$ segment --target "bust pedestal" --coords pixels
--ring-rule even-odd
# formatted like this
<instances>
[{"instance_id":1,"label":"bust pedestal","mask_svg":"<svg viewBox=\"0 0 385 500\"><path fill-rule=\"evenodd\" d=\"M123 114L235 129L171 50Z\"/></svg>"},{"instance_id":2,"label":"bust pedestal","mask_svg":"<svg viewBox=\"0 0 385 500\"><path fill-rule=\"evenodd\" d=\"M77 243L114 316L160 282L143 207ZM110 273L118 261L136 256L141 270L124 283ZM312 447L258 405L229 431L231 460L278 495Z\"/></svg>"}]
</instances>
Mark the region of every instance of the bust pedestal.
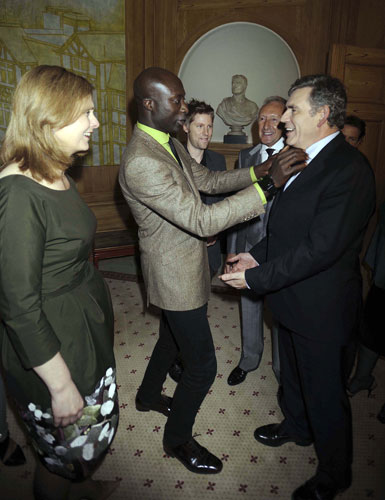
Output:
<instances>
[{"instance_id":1,"label":"bust pedestal","mask_svg":"<svg viewBox=\"0 0 385 500\"><path fill-rule=\"evenodd\" d=\"M247 144L247 135L225 135L223 138L223 142L226 144Z\"/></svg>"}]
</instances>

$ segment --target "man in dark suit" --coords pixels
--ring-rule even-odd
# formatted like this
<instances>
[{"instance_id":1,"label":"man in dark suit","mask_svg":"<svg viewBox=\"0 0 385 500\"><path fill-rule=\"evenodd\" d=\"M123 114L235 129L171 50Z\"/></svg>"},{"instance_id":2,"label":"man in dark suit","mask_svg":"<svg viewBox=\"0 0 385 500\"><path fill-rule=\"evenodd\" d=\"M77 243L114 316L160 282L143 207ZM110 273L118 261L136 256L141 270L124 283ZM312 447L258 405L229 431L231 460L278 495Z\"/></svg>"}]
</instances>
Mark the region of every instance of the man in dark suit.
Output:
<instances>
[{"instance_id":1,"label":"man in dark suit","mask_svg":"<svg viewBox=\"0 0 385 500\"><path fill-rule=\"evenodd\" d=\"M314 75L298 79L290 89L287 109L282 118L286 131L288 144L305 150L308 156L307 169L289 180L276 196L270 213L267 236L248 253L239 255L232 259L236 273L224 275L223 280L238 288L250 287L258 295L268 294L268 302L274 317L279 323L279 346L283 392L281 402L284 419L280 424L271 424L257 428L254 434L257 441L269 446L278 446L291 441L303 446L314 443L319 463L315 476L295 490L292 499L297 500L329 500L351 485L352 439L350 407L343 382L341 361L343 350L355 328L360 314L362 299L362 287L359 262L359 255L366 227L375 205L375 189L373 173L361 154L347 143L339 130L343 125L346 105L346 93L340 80L324 75Z\"/></svg>"},{"instance_id":2,"label":"man in dark suit","mask_svg":"<svg viewBox=\"0 0 385 500\"><path fill-rule=\"evenodd\" d=\"M242 351L239 363L230 373L228 379L228 384L232 386L242 383L249 372L257 369L262 358L264 347L264 324L263 320L264 298L257 296L250 290L243 290L241 297L241 319ZM279 96L272 96L265 99L258 113L258 132L260 141L258 145L239 151L238 168L249 168L253 165L258 165L264 162L272 155L279 153L284 148L284 139L282 135L283 126L280 121L286 106L286 100ZM265 213L257 218L237 226L228 231L228 255L226 260L242 252L247 252L266 235L268 216L273 201L272 199L267 203ZM272 330L272 368L279 384L280 376L277 327L273 323ZM230 272L230 266L226 265L225 272Z\"/></svg>"},{"instance_id":3,"label":"man in dark suit","mask_svg":"<svg viewBox=\"0 0 385 500\"><path fill-rule=\"evenodd\" d=\"M208 148L213 132L214 111L212 107L204 102L192 99L187 103L188 110L183 128L187 136L186 148L191 157L198 163L205 166L212 171L226 171L226 162L224 156ZM212 279L222 264L222 254L221 250L223 238L223 233L207 237L207 248L210 273ZM179 354L170 368L169 374L174 381L179 382L183 371L183 366ZM222 201L226 196L219 195L200 193L201 200L208 205Z\"/></svg>"},{"instance_id":4,"label":"man in dark suit","mask_svg":"<svg viewBox=\"0 0 385 500\"><path fill-rule=\"evenodd\" d=\"M134 83L134 93L138 108L138 121L122 158L119 180L122 191L137 224L141 257L141 266L147 294L147 302L159 307L162 312L158 340L153 351L135 401L137 411L157 411L168 417L164 432L163 447L168 456L176 457L188 470L196 473L211 474L221 472L222 462L193 438L192 431L197 412L216 376L216 362L214 345L207 317L207 304L211 287L207 254L206 239L233 225L255 217L264 211L265 195L260 186L254 183L255 172L253 168L214 173L193 160L179 142L170 138L170 133L176 132L184 122L187 110L183 85L177 76L163 68L147 68L139 74ZM274 181L265 186L266 191L282 184L296 171L303 170L305 157L303 151L296 149L287 153L280 163L274 161L271 170ZM181 354L184 370L172 399L162 394L162 386L178 350ZM211 194L239 191L220 202L207 206L201 200L199 191Z\"/></svg>"},{"instance_id":5,"label":"man in dark suit","mask_svg":"<svg viewBox=\"0 0 385 500\"><path fill-rule=\"evenodd\" d=\"M186 148L191 157L198 163L205 166L212 171L226 171L226 164L225 157L221 154L211 150L208 147L213 133L214 111L212 107L204 102L192 98L188 103L188 110L183 128L187 135L187 139ZM207 238L207 245L210 273L212 278L220 267L222 262L221 251L221 246L222 234ZM201 193L201 198L204 203L210 205L224 199L224 195L214 195Z\"/></svg>"}]
</instances>

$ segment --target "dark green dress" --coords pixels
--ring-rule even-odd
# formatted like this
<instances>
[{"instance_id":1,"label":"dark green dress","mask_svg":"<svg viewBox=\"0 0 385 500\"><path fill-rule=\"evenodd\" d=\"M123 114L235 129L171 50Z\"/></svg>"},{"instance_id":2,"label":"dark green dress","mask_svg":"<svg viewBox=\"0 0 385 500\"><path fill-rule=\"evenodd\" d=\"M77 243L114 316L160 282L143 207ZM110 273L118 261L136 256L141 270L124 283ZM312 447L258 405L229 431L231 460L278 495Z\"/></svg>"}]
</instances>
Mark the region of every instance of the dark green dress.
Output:
<instances>
[{"instance_id":1,"label":"dark green dress","mask_svg":"<svg viewBox=\"0 0 385 500\"><path fill-rule=\"evenodd\" d=\"M118 410L113 349L113 312L108 288L101 275L88 260L96 226L95 216L80 197L72 180L68 190L60 191L49 189L22 175L11 175L0 179L0 315L6 327L1 329L0 340L2 361L6 374L8 387L17 404L43 462L54 472L73 479L79 479L90 474L99 456L105 452L116 431ZM50 395L45 385L32 368L41 365L52 358L59 351L67 364L74 382L85 401L84 415L76 424L58 430L53 427Z\"/></svg>"}]
</instances>

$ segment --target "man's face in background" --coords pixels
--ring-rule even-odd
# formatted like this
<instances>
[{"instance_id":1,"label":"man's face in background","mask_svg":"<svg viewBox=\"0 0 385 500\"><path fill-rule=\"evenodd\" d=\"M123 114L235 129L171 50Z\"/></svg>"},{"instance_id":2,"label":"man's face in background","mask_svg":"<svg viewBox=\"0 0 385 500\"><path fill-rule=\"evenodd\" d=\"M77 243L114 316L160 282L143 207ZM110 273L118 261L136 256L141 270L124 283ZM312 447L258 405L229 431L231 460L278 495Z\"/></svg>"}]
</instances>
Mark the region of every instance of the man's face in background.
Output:
<instances>
[{"instance_id":1,"label":"man's face in background","mask_svg":"<svg viewBox=\"0 0 385 500\"><path fill-rule=\"evenodd\" d=\"M277 101L273 101L261 107L258 117L258 132L261 143L271 147L282 137L282 125L280 126L281 117L285 109L284 105Z\"/></svg>"}]
</instances>

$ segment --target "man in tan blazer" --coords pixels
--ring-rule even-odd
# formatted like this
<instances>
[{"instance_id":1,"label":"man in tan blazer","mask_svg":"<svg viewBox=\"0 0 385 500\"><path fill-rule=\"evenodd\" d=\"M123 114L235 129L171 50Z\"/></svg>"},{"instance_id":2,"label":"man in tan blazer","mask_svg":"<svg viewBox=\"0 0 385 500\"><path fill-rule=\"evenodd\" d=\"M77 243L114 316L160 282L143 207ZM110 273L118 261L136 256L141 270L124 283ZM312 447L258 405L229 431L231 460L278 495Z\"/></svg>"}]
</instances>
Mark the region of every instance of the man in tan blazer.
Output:
<instances>
[{"instance_id":1,"label":"man in tan blazer","mask_svg":"<svg viewBox=\"0 0 385 500\"><path fill-rule=\"evenodd\" d=\"M190 471L203 474L218 473L222 468L222 462L192 438L192 430L196 414L216 375L216 362L214 346L207 317L207 306L210 290L210 276L205 239L235 224L254 218L264 212L265 194L257 183L253 184L258 176L258 169L244 169L222 172L213 172L193 160L177 140L169 141L169 134L177 131L184 122L187 109L184 99L185 93L182 83L172 72L159 68L147 68L134 81L134 93L138 108L138 122L122 158L119 180L125 198L138 225L142 269L147 293L147 301L162 309L159 336L136 399L136 408L140 411L154 410L168 416L163 439L164 450L170 456L176 457ZM282 185L292 174L305 166L305 156L302 151L293 149L274 161L269 179L265 179L265 190L273 190ZM185 369L172 399L161 395L162 386L172 363L179 350ZM237 193L214 205L206 205L201 200L199 192L216 194L241 190ZM300 165L292 167L298 161Z\"/></svg>"}]
</instances>

